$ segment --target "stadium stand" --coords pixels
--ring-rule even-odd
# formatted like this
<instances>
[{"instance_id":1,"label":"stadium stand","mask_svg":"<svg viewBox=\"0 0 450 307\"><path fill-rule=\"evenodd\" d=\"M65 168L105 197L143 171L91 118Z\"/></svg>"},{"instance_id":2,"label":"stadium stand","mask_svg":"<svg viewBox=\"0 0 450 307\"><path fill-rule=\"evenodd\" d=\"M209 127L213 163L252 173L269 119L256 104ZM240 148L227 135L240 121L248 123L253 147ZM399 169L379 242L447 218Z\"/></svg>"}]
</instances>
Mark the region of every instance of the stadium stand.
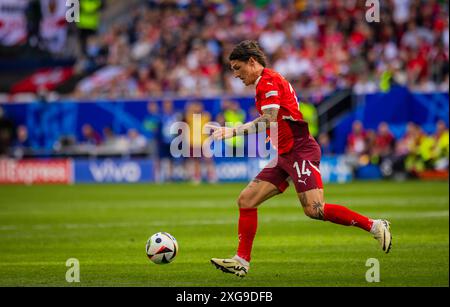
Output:
<instances>
[{"instance_id":1,"label":"stadium stand","mask_svg":"<svg viewBox=\"0 0 450 307\"><path fill-rule=\"evenodd\" d=\"M106 1L101 25L88 36L79 33L83 31L61 21L65 7L54 0L41 1L42 20L39 35L43 41L37 48L53 57L70 54L66 41L81 37L81 46L86 45L86 54L77 49L74 73L82 77L68 96L79 98L136 98L171 93L182 95L214 95L228 93L248 94L241 84L232 79L226 64L226 56L233 44L242 39L257 39L268 55L272 67L287 76L303 97L324 96L339 88L353 87L357 93L376 92L394 82L419 91L448 91L448 8L443 1L386 1L381 13L382 23L369 24L364 20L365 7L363 1L132 1L125 7L122 1ZM33 37L39 32L35 29L30 32L28 44L33 47ZM59 63L49 62L49 66L56 67ZM124 87L116 86L117 82L128 85ZM2 44L13 44L4 38ZM31 21L28 28L37 27ZM47 33L53 33L51 37L45 40ZM13 46L21 45L25 37ZM30 14L30 8L22 12ZM32 10L38 11L36 4Z\"/></svg>"}]
</instances>

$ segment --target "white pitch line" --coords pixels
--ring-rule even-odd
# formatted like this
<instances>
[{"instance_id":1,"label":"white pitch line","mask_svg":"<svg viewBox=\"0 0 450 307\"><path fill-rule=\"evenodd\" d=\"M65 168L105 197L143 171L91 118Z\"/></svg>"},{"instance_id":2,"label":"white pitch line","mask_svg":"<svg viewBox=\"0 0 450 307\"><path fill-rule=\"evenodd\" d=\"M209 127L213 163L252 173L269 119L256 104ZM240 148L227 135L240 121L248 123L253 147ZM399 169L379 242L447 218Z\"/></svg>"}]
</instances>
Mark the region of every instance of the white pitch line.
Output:
<instances>
[{"instance_id":1,"label":"white pitch line","mask_svg":"<svg viewBox=\"0 0 450 307\"><path fill-rule=\"evenodd\" d=\"M71 206L70 210L83 211L86 209L94 214L99 211L104 212L109 210L113 210L126 208L127 210L138 209L151 209L155 208L162 209L168 209L205 208L222 209L224 208L237 209L237 204L233 201L224 200L210 201L164 201L134 201L126 204L120 203L111 203L106 205L96 202L85 202ZM350 208L354 207L375 208L381 205L386 205L403 208L405 207L418 206L422 207L426 203L430 203L436 206L437 205L443 209L449 207L449 202L448 198L443 198L437 197L429 199L424 198L412 199L387 199L379 198L375 200L363 198L364 199L353 198L348 200L341 198L335 199L329 198L331 203L338 203ZM271 200L261 208L289 208L293 209L298 208L302 208L298 200L293 199L292 201L278 200ZM20 211L15 210L0 212L0 216L35 215L39 216L48 214L47 210L38 210ZM60 207L53 212L64 215L67 211L67 207Z\"/></svg>"},{"instance_id":2,"label":"white pitch line","mask_svg":"<svg viewBox=\"0 0 450 307\"><path fill-rule=\"evenodd\" d=\"M68 223L60 224L42 224L32 225L31 229L35 230L62 229L60 228L71 229L87 229L100 228L104 229L111 228L126 228L144 226L148 227L171 226L175 227L184 226L213 225L220 225L237 224L237 215L235 218L208 220L192 220L180 222L175 221L159 222L139 222L131 223L127 222L107 223L94 223L72 224ZM443 210L441 211L413 212L404 213L402 212L371 212L370 216L374 218L382 218L402 220L406 219L427 218L434 218L449 217L449 210ZM309 220L300 210L298 215L271 217L260 216L259 219L261 223L280 222L304 222ZM7 231L26 230L26 225L9 225L5 226L0 226L0 231Z\"/></svg>"}]
</instances>

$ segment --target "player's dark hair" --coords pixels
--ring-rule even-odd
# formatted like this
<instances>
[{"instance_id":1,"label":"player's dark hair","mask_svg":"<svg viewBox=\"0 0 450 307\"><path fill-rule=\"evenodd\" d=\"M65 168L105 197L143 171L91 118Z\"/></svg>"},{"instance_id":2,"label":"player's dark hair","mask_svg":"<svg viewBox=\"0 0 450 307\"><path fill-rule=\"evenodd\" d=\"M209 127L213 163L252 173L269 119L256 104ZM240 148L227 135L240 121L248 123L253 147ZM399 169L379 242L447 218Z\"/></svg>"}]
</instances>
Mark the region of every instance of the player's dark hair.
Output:
<instances>
[{"instance_id":1,"label":"player's dark hair","mask_svg":"<svg viewBox=\"0 0 450 307\"><path fill-rule=\"evenodd\" d=\"M255 41L250 40L246 40L239 43L230 54L229 59L230 61L235 60L246 62L252 57L253 58L264 67L268 66L267 65L266 58L258 43Z\"/></svg>"}]
</instances>

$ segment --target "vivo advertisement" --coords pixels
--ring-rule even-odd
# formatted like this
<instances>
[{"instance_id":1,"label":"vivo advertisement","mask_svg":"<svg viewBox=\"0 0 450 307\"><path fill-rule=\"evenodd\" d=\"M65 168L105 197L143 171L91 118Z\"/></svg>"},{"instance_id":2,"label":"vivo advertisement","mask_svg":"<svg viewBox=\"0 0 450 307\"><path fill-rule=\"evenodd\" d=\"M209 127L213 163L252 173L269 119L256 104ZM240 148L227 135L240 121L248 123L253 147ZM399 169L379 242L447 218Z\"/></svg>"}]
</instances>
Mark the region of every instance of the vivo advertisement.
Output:
<instances>
[{"instance_id":1,"label":"vivo advertisement","mask_svg":"<svg viewBox=\"0 0 450 307\"><path fill-rule=\"evenodd\" d=\"M111 159L99 160L74 160L75 183L129 183L150 182L154 181L154 170L153 161L148 159L144 160L129 160Z\"/></svg>"}]
</instances>

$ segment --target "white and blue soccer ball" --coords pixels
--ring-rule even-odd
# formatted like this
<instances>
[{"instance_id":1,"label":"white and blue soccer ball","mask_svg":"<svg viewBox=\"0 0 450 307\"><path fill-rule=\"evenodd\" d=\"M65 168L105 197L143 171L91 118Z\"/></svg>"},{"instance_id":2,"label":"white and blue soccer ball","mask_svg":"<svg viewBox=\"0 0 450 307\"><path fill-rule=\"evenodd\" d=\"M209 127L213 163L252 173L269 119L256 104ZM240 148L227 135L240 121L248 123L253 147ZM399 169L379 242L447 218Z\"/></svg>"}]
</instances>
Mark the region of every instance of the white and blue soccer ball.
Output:
<instances>
[{"instance_id":1,"label":"white and blue soccer ball","mask_svg":"<svg viewBox=\"0 0 450 307\"><path fill-rule=\"evenodd\" d=\"M166 232L158 232L153 235L147 240L146 247L146 253L149 259L156 264L167 264L173 261L178 253L179 249L177 241L173 236Z\"/></svg>"}]
</instances>

